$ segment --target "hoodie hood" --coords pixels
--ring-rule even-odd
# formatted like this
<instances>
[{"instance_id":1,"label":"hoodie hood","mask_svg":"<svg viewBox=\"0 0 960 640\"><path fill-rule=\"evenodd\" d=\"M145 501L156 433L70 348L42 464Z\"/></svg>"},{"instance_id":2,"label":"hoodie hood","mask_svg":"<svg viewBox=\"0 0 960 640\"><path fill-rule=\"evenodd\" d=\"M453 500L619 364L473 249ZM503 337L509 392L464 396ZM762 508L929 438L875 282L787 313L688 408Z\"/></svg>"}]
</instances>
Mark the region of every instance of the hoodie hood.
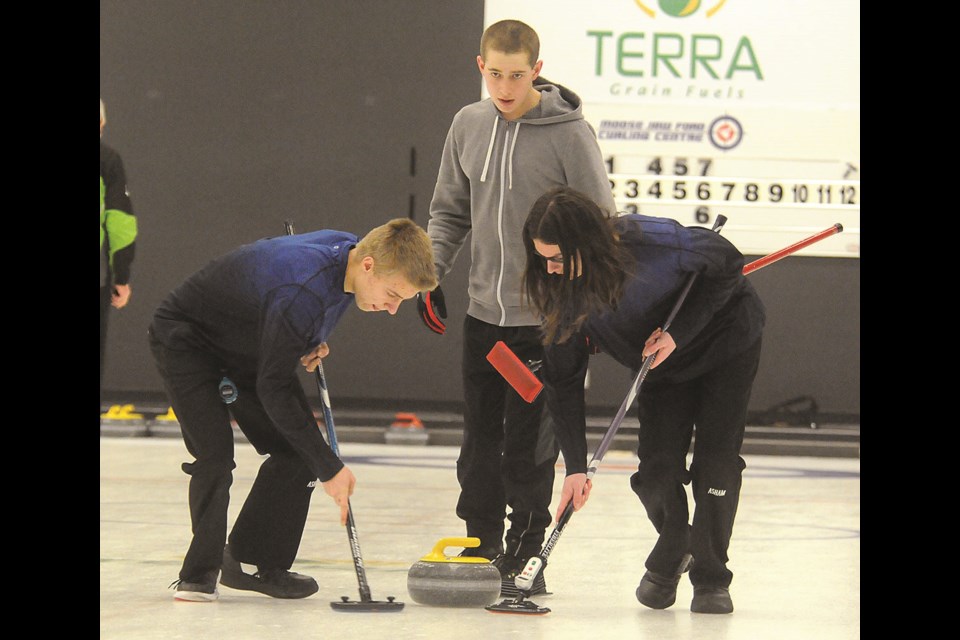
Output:
<instances>
[{"instance_id":1,"label":"hoodie hood","mask_svg":"<svg viewBox=\"0 0 960 640\"><path fill-rule=\"evenodd\" d=\"M543 125L554 124L583 118L582 111L582 102L579 96L569 89L561 85L552 82L539 76L533 85L541 94L540 102L518 120L527 124Z\"/></svg>"},{"instance_id":2,"label":"hoodie hood","mask_svg":"<svg viewBox=\"0 0 960 640\"><path fill-rule=\"evenodd\" d=\"M514 134L508 152L507 172L508 188L512 189L514 172L513 151L519 137L520 124L541 126L552 125L578 120L583 120L581 99L573 91L539 76L534 82L533 87L540 92L540 101L517 120L511 121L504 119L491 98L486 100L492 108L494 118L482 174L481 181L486 182L491 159L501 123L508 127L513 123L515 127Z\"/></svg>"}]
</instances>

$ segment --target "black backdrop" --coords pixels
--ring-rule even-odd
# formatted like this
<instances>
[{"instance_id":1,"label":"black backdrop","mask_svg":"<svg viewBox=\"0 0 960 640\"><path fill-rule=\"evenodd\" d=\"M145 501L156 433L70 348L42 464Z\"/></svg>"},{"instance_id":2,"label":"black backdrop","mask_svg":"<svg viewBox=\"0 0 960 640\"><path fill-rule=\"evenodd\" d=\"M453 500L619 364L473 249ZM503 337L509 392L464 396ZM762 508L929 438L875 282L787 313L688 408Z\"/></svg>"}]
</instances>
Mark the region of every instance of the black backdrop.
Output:
<instances>
[{"instance_id":1,"label":"black backdrop","mask_svg":"<svg viewBox=\"0 0 960 640\"><path fill-rule=\"evenodd\" d=\"M163 393L145 338L152 310L172 287L212 258L236 246L266 236L283 234L283 220L292 219L298 231L332 227L360 234L392 217L410 215L424 226L445 133L456 110L479 97L481 84L475 61L483 20L483 0L270 0L100 0L100 96L105 101L108 120L103 139L122 154L140 229L129 306L111 313L105 391L112 397ZM860 421L860 260L793 257L750 275L769 310L764 352L750 410L759 410L796 396L813 396L823 413ZM470 255L467 249L443 284L450 312L449 332L441 338L423 328L410 302L395 316L349 311L330 339L332 352L324 367L338 401L397 403L400 411L418 403L460 403L460 324L466 307L466 276ZM588 403L596 408L620 406L631 374L603 355L592 364Z\"/></svg>"}]
</instances>

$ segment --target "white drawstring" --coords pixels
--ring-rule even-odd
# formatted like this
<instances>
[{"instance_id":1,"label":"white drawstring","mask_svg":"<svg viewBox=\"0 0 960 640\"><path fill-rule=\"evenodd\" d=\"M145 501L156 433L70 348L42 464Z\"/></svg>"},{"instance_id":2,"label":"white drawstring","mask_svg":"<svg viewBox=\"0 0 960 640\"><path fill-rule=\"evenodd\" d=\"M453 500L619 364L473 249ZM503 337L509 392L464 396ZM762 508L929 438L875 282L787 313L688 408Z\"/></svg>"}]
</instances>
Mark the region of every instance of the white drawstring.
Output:
<instances>
[{"instance_id":1,"label":"white drawstring","mask_svg":"<svg viewBox=\"0 0 960 640\"><path fill-rule=\"evenodd\" d=\"M508 162L508 188L512 190L512 180L513 174L512 169L513 165L512 158L519 132L519 128L521 123L518 121L515 128L514 137L510 147Z\"/></svg>"},{"instance_id":2,"label":"white drawstring","mask_svg":"<svg viewBox=\"0 0 960 640\"><path fill-rule=\"evenodd\" d=\"M486 179L488 168L496 136L497 128L497 124L499 117L495 117L493 128L483 169L481 176L481 182L484 182Z\"/></svg>"}]
</instances>

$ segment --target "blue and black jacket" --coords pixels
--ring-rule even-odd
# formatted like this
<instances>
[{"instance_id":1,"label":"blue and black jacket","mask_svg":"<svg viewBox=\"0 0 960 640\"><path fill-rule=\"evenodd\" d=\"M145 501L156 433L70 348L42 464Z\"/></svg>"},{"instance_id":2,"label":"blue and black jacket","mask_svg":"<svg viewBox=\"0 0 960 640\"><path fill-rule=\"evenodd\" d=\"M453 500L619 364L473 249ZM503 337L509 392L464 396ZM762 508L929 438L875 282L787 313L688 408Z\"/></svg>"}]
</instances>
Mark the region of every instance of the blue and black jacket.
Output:
<instances>
[{"instance_id":1,"label":"blue and black jacket","mask_svg":"<svg viewBox=\"0 0 960 640\"><path fill-rule=\"evenodd\" d=\"M618 217L615 223L622 245L632 260L623 295L616 309L592 314L568 341L546 347L543 372L547 396L569 473L585 472L585 438L584 382L590 353L598 349L635 372L642 366L644 343L655 330L663 325L691 274L698 273L695 283L668 330L678 348L646 376L646 384L681 382L694 379L749 348L761 337L765 320L765 309L755 290L743 273L744 259L739 250L720 234L706 228L686 227L670 219L631 214Z\"/></svg>"},{"instance_id":2,"label":"blue and black jacket","mask_svg":"<svg viewBox=\"0 0 960 640\"><path fill-rule=\"evenodd\" d=\"M296 235L264 239L238 248L213 261L185 281L164 300L155 313L152 329L154 337L168 348L200 351L213 357L232 376L255 381L257 396L274 424L301 455L322 482L330 479L344 466L323 439L314 415L298 401L303 392L298 374L301 357L326 340L355 297L343 291L349 252L359 239L350 233L326 230Z\"/></svg>"}]
</instances>

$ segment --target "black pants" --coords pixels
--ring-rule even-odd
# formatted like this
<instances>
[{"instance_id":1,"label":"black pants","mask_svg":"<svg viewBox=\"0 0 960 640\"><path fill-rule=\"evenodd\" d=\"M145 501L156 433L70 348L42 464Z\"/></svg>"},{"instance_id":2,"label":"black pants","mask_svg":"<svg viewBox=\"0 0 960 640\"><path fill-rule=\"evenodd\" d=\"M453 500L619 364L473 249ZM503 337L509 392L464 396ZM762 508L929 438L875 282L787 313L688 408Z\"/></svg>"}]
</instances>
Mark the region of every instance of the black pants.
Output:
<instances>
[{"instance_id":1,"label":"black pants","mask_svg":"<svg viewBox=\"0 0 960 640\"><path fill-rule=\"evenodd\" d=\"M165 347L154 338L151 329L151 348L181 429L186 447L195 461L182 464L182 470L189 475L189 504L193 537L181 568L180 579L189 580L221 566L228 525L227 520L234 461L234 438L230 414L258 453L269 456L262 464L229 536L232 554L238 561L256 565L262 569L291 567L299 547L316 478L269 419L256 393L254 373L226 372L238 388L237 400L228 406L220 398L218 386L225 372L215 358L195 350ZM311 410L302 388L298 387L301 402L307 411Z\"/></svg>"},{"instance_id":2,"label":"black pants","mask_svg":"<svg viewBox=\"0 0 960 640\"><path fill-rule=\"evenodd\" d=\"M111 306L111 287L101 285L100 290L100 405L99 412L102 413L102 407L103 403L102 394L102 387L105 369L105 358L107 339L107 334L109 314Z\"/></svg>"},{"instance_id":3,"label":"black pants","mask_svg":"<svg viewBox=\"0 0 960 640\"><path fill-rule=\"evenodd\" d=\"M510 526L506 533L506 551L525 558L538 553L551 519L549 508L559 452L541 394L533 403L526 403L485 358L496 342L502 340L523 362L543 359L538 327L498 327L467 316L465 320L462 369L466 408L464 437L457 463L457 474L461 489L456 514L465 521L468 536L480 538L482 548L501 549L504 538L504 519L509 518Z\"/></svg>"},{"instance_id":4,"label":"black pants","mask_svg":"<svg viewBox=\"0 0 960 640\"><path fill-rule=\"evenodd\" d=\"M646 560L646 569L665 575L673 575L684 553L692 553L694 561L689 578L694 586L729 587L733 574L727 568L727 553L738 505L744 461L739 455L743 440L749 399L760 356L761 344L760 339L750 349L699 378L684 383L668 384L646 383L638 396L640 428L638 452L639 464L630 481L660 537ZM690 525L685 484L692 481L695 511ZM685 462L695 428L692 463L688 472Z\"/></svg>"}]
</instances>

